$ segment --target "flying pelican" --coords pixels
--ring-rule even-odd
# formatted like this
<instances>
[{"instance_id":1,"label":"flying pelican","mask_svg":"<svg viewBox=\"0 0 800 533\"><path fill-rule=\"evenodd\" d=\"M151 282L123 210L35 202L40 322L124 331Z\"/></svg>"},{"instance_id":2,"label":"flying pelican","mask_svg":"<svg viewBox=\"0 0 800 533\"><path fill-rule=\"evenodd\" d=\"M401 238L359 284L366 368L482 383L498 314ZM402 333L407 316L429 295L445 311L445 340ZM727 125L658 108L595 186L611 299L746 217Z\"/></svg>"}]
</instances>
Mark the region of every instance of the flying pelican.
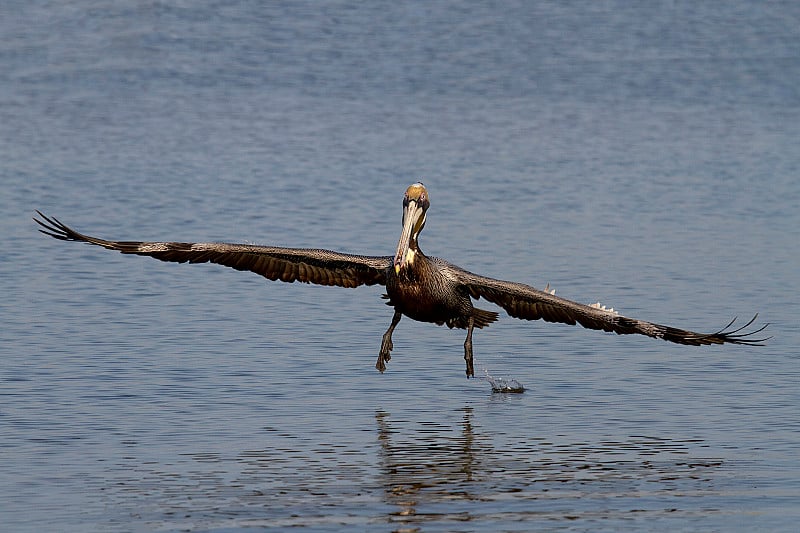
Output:
<instances>
[{"instance_id":1,"label":"flying pelican","mask_svg":"<svg viewBox=\"0 0 800 533\"><path fill-rule=\"evenodd\" d=\"M386 303L395 309L389 328L383 335L376 368L383 373L393 348L392 334L404 314L414 320L467 330L464 351L467 377L474 376L472 336L474 328L483 328L498 319L498 313L474 307L472 301L481 297L501 307L512 317L529 320L540 319L622 334L639 334L687 345L734 344L757 345L769 339L752 337L766 328L768 324L749 332L744 332L755 320L757 315L742 327L730 329L736 319L715 333L703 334L626 317L599 304L586 305L556 296L552 289L539 290L529 285L495 279L472 273L439 258L426 256L419 247L418 237L425 224L430 197L424 185L418 181L407 188L403 201L403 228L394 256L363 256L318 249L288 248L243 244L121 241L110 241L82 234L60 222L37 211L42 220L33 218L43 228L38 231L60 240L83 242L128 254L149 256L163 261L183 263L215 263L243 271L251 271L271 280L351 287L379 284L386 286Z\"/></svg>"}]
</instances>

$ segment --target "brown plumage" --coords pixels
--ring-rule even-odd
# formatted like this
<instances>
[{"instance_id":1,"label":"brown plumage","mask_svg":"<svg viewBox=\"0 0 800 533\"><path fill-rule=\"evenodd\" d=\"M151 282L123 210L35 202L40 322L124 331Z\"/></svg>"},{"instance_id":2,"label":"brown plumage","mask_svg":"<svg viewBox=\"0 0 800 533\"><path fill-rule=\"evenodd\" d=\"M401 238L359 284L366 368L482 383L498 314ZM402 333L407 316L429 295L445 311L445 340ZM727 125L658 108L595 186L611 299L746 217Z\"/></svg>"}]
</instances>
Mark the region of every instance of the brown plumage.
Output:
<instances>
[{"instance_id":1,"label":"brown plumage","mask_svg":"<svg viewBox=\"0 0 800 533\"><path fill-rule=\"evenodd\" d=\"M318 249L288 248L241 244L121 241L110 241L82 234L37 211L42 220L34 219L42 228L38 231L60 240L84 242L128 254L150 256L163 261L183 263L216 263L239 270L254 272L271 280L351 287L379 284L386 286L387 304L395 308L392 321L382 340L376 367L383 373L392 349L392 333L403 314L416 320L468 330L464 346L467 377L473 376L472 336L474 328L486 327L498 318L498 313L475 308L471 300L483 298L503 308L510 316L522 319L558 322L621 334L641 334L685 345L734 344L759 345L769 338L753 338L768 325L749 332L743 331L755 321L757 315L743 326L731 330L734 320L721 330L711 334L698 333L626 317L599 304L586 305L555 296L549 289L539 290L524 284L499 280L471 273L439 258L425 256L418 246L418 236L424 226L430 201L427 190L420 182L407 188L403 204L403 230L394 256L363 256Z\"/></svg>"}]
</instances>

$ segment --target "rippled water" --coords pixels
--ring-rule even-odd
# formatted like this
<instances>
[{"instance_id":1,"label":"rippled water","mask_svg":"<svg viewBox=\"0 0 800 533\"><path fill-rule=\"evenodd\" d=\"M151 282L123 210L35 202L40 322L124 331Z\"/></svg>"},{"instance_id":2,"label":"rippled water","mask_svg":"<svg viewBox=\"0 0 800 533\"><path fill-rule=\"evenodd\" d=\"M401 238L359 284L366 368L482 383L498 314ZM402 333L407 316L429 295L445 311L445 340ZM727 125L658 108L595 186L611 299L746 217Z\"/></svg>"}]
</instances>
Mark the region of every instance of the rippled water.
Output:
<instances>
[{"instance_id":1,"label":"rippled water","mask_svg":"<svg viewBox=\"0 0 800 533\"><path fill-rule=\"evenodd\" d=\"M0 51L0 223L5 241L0 268L0 523L10 531L213 530L275 529L413 531L793 530L800 496L800 375L797 350L800 135L800 13L793 3L672 4L656 8L617 3L402 4L269 6L234 3L29 2L0 8L4 45ZM555 288L560 296L612 306L628 315L708 332L758 311L773 337L765 347L688 347L506 317L475 335L476 373L523 384L524 394L494 394L487 379L464 380L463 332L403 319L395 333L393 358L383 376L373 369L380 338L392 318L378 288L341 289L265 282L262 278L208 265L173 265L44 238L30 219L37 208L89 233L116 239L218 240L316 247L379 255L391 255L398 238L402 192L422 177L433 200L421 246L475 272Z\"/></svg>"}]
</instances>

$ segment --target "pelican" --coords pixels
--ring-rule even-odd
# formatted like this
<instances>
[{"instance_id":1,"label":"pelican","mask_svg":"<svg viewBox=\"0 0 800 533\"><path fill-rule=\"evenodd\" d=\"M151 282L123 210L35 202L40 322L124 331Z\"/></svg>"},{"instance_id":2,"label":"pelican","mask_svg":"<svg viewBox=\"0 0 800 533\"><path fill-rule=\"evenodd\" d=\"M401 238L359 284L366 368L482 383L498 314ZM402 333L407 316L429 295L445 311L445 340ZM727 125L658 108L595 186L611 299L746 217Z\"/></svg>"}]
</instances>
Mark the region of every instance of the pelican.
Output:
<instances>
[{"instance_id":1,"label":"pelican","mask_svg":"<svg viewBox=\"0 0 800 533\"><path fill-rule=\"evenodd\" d=\"M63 241L78 241L129 254L149 256L162 261L182 263L215 263L243 271L251 271L268 279L352 288L364 285L384 285L387 292L383 296L394 311L389 327L383 335L376 366L382 374L391 358L393 332L403 315L415 320L466 330L464 353L467 377L474 377L472 336L474 328L484 328L498 319L498 312L475 308L472 301L482 298L501 307L513 318L563 323L620 334L638 334L686 345L736 344L759 345L770 338L753 338L769 324L749 332L744 331L755 322L757 315L741 327L731 329L736 319L715 333L699 333L626 317L598 303L587 305L556 296L548 286L541 290L525 284L490 278L470 272L439 258L426 256L419 247L418 238L425 224L431 198L425 186L418 181L407 188L403 201L402 231L394 256L369 256L346 254L328 250L221 243L110 241L82 234L62 223L37 211L41 219L33 218L41 227L40 232Z\"/></svg>"}]
</instances>

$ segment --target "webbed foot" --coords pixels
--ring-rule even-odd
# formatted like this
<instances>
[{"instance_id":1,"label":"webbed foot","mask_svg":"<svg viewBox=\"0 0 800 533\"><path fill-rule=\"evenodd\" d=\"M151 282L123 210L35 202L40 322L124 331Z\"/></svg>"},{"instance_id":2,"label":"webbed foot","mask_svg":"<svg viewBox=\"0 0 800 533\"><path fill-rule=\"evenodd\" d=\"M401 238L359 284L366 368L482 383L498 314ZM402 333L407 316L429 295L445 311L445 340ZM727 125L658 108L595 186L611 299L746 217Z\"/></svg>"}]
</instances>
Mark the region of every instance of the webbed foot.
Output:
<instances>
[{"instance_id":1,"label":"webbed foot","mask_svg":"<svg viewBox=\"0 0 800 533\"><path fill-rule=\"evenodd\" d=\"M386 370L386 363L390 361L391 357L390 353L393 348L392 335L394 329L401 319L402 315L399 311L395 310L395 312L389 327L383 336L380 350L377 361L375 366L378 371L382 373Z\"/></svg>"},{"instance_id":2,"label":"webbed foot","mask_svg":"<svg viewBox=\"0 0 800 533\"><path fill-rule=\"evenodd\" d=\"M474 377L472 336L474 325L474 317L470 316L468 324L467 336L464 345L464 349L465 353L464 357L466 364L466 374L467 378Z\"/></svg>"},{"instance_id":3,"label":"webbed foot","mask_svg":"<svg viewBox=\"0 0 800 533\"><path fill-rule=\"evenodd\" d=\"M380 371L381 373L385 371L386 367L386 363L390 361L391 357L390 353L393 348L393 344L390 332L386 331L388 332L384 334L380 350L376 364L376 369Z\"/></svg>"}]
</instances>

